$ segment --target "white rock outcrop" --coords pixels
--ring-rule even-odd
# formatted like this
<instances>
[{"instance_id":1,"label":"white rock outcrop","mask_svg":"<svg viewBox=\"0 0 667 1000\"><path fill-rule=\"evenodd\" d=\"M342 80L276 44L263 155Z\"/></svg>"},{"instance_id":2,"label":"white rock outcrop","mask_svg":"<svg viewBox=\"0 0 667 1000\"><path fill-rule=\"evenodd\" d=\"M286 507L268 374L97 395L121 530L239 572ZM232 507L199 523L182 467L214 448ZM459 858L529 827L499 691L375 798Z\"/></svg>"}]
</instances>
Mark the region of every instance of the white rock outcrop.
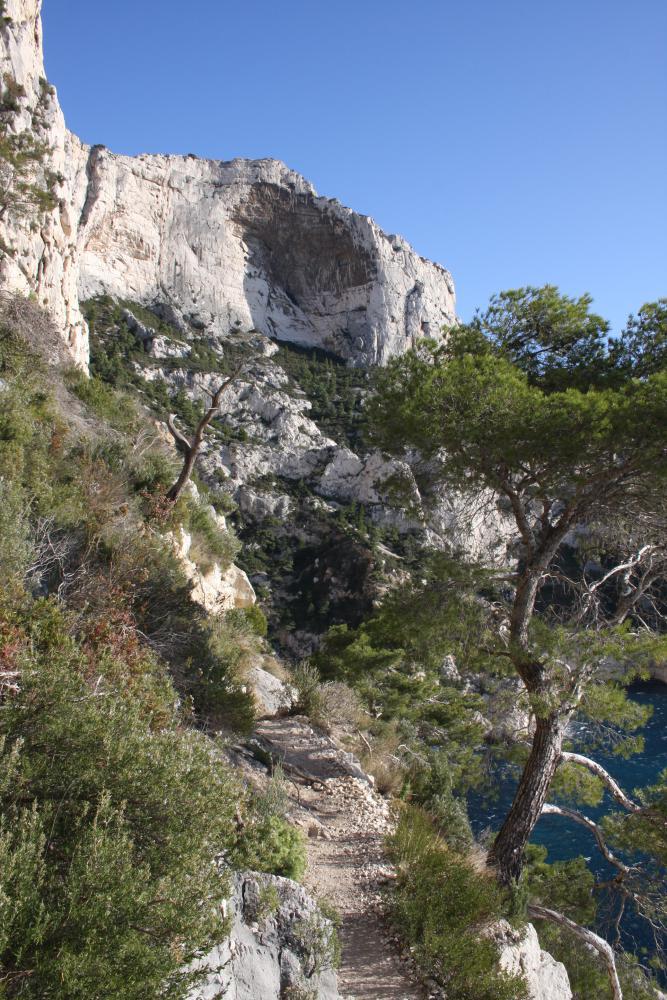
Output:
<instances>
[{"instance_id":1,"label":"white rock outcrop","mask_svg":"<svg viewBox=\"0 0 667 1000\"><path fill-rule=\"evenodd\" d=\"M274 876L245 873L234 876L233 891L229 905L231 928L229 938L200 961L199 968L206 972L202 983L189 994L188 1000L276 1000L290 996L311 998L315 1000L339 1000L336 975L332 966L334 929L330 921L323 916L314 901L302 887L287 879Z\"/></svg>"},{"instance_id":2,"label":"white rock outcrop","mask_svg":"<svg viewBox=\"0 0 667 1000\"><path fill-rule=\"evenodd\" d=\"M216 561L207 567L203 567L190 558L192 542L192 536L181 526L171 538L178 559L188 579L192 583L191 599L212 613L237 608L247 608L256 603L256 594L245 572L233 564L224 569Z\"/></svg>"},{"instance_id":3,"label":"white rock outcrop","mask_svg":"<svg viewBox=\"0 0 667 1000\"><path fill-rule=\"evenodd\" d=\"M493 927L491 935L500 948L500 967L508 973L523 975L528 985L530 1000L572 1000L572 994L566 969L562 963L558 962L548 953L541 949L536 930L532 924L527 924L523 931L514 930L509 923L503 920Z\"/></svg>"},{"instance_id":4,"label":"white rock outcrop","mask_svg":"<svg viewBox=\"0 0 667 1000\"><path fill-rule=\"evenodd\" d=\"M456 317L453 279L444 268L417 255L402 237L384 234L371 219L317 194L310 183L276 159L209 161L190 156L143 155L135 158L115 155L102 146L88 147L67 131L55 91L45 82L39 0L6 0L6 19L0 30L0 69L24 89L17 112L11 116L11 130L32 129L48 149L48 168L58 176L58 206L40 221L24 217L1 218L0 286L36 296L53 317L79 364L87 359L87 333L78 300L102 293L163 308L170 319L222 336L234 330L258 330L268 336L327 349L356 364L381 364L412 346L422 336L436 337Z\"/></svg>"},{"instance_id":5,"label":"white rock outcrop","mask_svg":"<svg viewBox=\"0 0 667 1000\"><path fill-rule=\"evenodd\" d=\"M85 368L88 362L88 331L79 307L78 287L80 278L78 243L78 212L74 204L76 199L71 174L71 142L55 92L45 79L42 45L41 0L5 0L3 21L0 25L0 78L6 86L9 79L17 89L16 110L0 112L3 127L11 134L29 133L45 150L41 172L50 171L54 180L53 192L57 200L56 207L43 213L9 207L0 213L0 286L2 290L35 296L40 305L47 310L69 347L74 361Z\"/></svg>"}]
</instances>

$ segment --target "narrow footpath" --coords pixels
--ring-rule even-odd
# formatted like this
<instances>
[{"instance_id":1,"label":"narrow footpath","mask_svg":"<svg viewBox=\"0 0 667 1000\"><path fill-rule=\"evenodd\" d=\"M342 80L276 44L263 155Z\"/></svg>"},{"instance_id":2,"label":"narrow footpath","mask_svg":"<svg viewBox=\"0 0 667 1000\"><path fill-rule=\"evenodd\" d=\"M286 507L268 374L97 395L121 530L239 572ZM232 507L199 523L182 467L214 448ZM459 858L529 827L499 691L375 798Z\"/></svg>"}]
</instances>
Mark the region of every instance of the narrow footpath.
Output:
<instances>
[{"instance_id":1,"label":"narrow footpath","mask_svg":"<svg viewBox=\"0 0 667 1000\"><path fill-rule=\"evenodd\" d=\"M411 975L410 963L403 959L385 927L380 912L380 887L394 876L383 853L383 840L391 826L388 804L372 787L352 757L339 749L330 739L317 733L303 717L264 720L258 726L255 734L274 759L282 760L289 787L292 810L291 818L307 833L309 866L304 885L317 899L330 901L341 916L342 963L339 972L339 990L344 1000L424 1000L428 995Z\"/></svg>"}]
</instances>

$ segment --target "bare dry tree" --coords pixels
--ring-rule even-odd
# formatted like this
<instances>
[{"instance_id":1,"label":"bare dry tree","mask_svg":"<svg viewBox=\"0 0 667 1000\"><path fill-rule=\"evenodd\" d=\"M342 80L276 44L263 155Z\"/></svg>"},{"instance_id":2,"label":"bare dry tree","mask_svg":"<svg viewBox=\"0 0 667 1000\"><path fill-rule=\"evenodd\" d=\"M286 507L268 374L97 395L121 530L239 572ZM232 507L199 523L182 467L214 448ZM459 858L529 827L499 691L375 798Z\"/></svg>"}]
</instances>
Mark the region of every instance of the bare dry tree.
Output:
<instances>
[{"instance_id":1,"label":"bare dry tree","mask_svg":"<svg viewBox=\"0 0 667 1000\"><path fill-rule=\"evenodd\" d=\"M167 420L167 427L175 441L179 450L183 455L183 465L177 478L166 494L167 501L173 505L177 502L192 475L197 457L203 444L205 431L220 410L222 398L225 393L241 376L247 369L246 364L238 366L214 391L206 390L211 400L210 404L198 423L191 441L175 426L175 414L170 414Z\"/></svg>"}]
</instances>

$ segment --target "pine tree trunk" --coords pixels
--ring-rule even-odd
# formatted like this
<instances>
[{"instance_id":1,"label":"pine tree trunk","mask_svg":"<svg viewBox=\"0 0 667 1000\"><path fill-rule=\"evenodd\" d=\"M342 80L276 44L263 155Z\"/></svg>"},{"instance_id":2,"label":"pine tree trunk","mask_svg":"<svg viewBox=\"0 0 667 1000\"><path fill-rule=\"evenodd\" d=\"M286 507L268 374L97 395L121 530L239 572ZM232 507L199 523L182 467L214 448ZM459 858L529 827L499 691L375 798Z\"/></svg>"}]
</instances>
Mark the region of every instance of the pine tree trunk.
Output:
<instances>
[{"instance_id":1,"label":"pine tree trunk","mask_svg":"<svg viewBox=\"0 0 667 1000\"><path fill-rule=\"evenodd\" d=\"M550 785L560 761L563 736L570 715L560 712L536 720L536 730L530 755L524 769L510 810L495 840L489 856L489 862L496 867L499 879L503 884L509 885L519 879L524 863L524 851L534 827L540 816L547 797Z\"/></svg>"},{"instance_id":2,"label":"pine tree trunk","mask_svg":"<svg viewBox=\"0 0 667 1000\"><path fill-rule=\"evenodd\" d=\"M193 445L184 458L184 463L178 478L166 494L166 499L170 502L175 504L179 498L191 476L194 469L197 451Z\"/></svg>"}]
</instances>

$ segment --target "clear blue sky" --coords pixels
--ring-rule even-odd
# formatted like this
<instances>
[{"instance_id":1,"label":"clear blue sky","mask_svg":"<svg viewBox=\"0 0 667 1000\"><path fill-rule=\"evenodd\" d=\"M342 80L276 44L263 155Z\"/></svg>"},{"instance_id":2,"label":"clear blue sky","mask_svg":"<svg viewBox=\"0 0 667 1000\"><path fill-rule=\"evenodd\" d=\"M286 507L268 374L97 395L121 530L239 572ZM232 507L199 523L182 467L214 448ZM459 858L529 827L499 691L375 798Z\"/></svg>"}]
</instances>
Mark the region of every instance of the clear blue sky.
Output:
<instances>
[{"instance_id":1,"label":"clear blue sky","mask_svg":"<svg viewBox=\"0 0 667 1000\"><path fill-rule=\"evenodd\" d=\"M308 177L320 192L375 218L387 231L402 233L420 253L449 267L457 284L460 314L467 317L495 291L526 284L555 283L571 295L590 290L597 308L617 326L644 301L667 295L667 0L271 0L44 0L47 73L58 88L69 126L89 143L103 143L117 152L190 152L216 158L275 156Z\"/></svg>"}]
</instances>

